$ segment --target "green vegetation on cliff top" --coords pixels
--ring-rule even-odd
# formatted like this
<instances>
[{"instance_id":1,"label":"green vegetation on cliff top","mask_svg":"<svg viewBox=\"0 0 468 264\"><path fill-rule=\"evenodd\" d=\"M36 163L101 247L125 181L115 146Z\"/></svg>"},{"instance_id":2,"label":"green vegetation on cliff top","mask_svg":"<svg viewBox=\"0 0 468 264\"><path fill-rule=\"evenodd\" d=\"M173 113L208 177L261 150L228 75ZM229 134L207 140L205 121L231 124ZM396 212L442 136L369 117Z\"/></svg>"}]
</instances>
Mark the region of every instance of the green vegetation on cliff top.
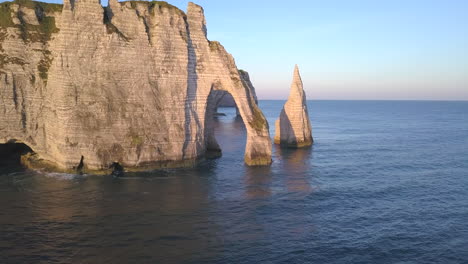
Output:
<instances>
[{"instance_id":1,"label":"green vegetation on cliff top","mask_svg":"<svg viewBox=\"0 0 468 264\"><path fill-rule=\"evenodd\" d=\"M21 6L27 7L32 9L37 8L41 8L43 12L49 13L56 12L61 12L63 7L63 5L62 4L48 3L36 1L28 0L16 0L12 2Z\"/></svg>"},{"instance_id":2,"label":"green vegetation on cliff top","mask_svg":"<svg viewBox=\"0 0 468 264\"><path fill-rule=\"evenodd\" d=\"M50 40L53 33L57 33L59 30L56 25L54 16L47 16L50 14L56 12L61 12L63 6L59 4L52 4L27 0L16 0L12 2L5 2L0 4L0 29L10 27L19 29L19 37L26 43L41 42L45 44ZM48 71L52 62L52 58L49 51L43 49L43 57L37 65L37 69L39 73L39 77L45 82L47 82L48 75ZM14 12L12 5L23 7L34 10L39 24L37 25L33 25L26 22L25 15L21 10ZM0 66L9 63L23 65L24 63L21 59L2 55L0 58ZM13 18L16 18L19 22L19 24L15 24ZM4 30L3 34L6 34Z\"/></svg>"},{"instance_id":3,"label":"green vegetation on cliff top","mask_svg":"<svg viewBox=\"0 0 468 264\"><path fill-rule=\"evenodd\" d=\"M248 74L248 72L242 69L238 69L238 70L240 74L245 74L243 75Z\"/></svg>"},{"instance_id":4,"label":"green vegetation on cliff top","mask_svg":"<svg viewBox=\"0 0 468 264\"><path fill-rule=\"evenodd\" d=\"M12 27L16 27L20 29L20 37L26 42L36 42L40 41L45 43L46 41L50 40L52 33L55 33L59 31L55 23L55 17L46 15L55 12L60 12L62 9L62 5L31 1L32 0L16 0L12 2L5 2L0 4L0 28ZM25 22L23 16L25 15L20 11L14 14L12 7L13 4L28 8L35 10L39 25L32 25ZM16 16L20 22L19 26L13 23L13 16Z\"/></svg>"},{"instance_id":5,"label":"green vegetation on cliff top","mask_svg":"<svg viewBox=\"0 0 468 264\"><path fill-rule=\"evenodd\" d=\"M14 26L11 15L12 15L11 4L13 2L5 2L0 4L0 27L9 27Z\"/></svg>"},{"instance_id":6,"label":"green vegetation on cliff top","mask_svg":"<svg viewBox=\"0 0 468 264\"><path fill-rule=\"evenodd\" d=\"M185 15L185 13L177 7L170 4L164 1L143 1L140 0L136 1L125 1L120 3L123 4L129 2L131 6L131 7L135 9L136 8L138 4L146 5L149 9L152 14L154 14L154 10L157 6L159 9L163 8L172 9L183 15Z\"/></svg>"},{"instance_id":7,"label":"green vegetation on cliff top","mask_svg":"<svg viewBox=\"0 0 468 264\"><path fill-rule=\"evenodd\" d=\"M61 12L63 5L61 4L38 2L30 0L14 0L16 1L6 2L0 3L0 27L10 27L14 25L12 18L12 13L13 11L10 5L14 4L25 7L33 9L38 9L45 13Z\"/></svg>"},{"instance_id":8,"label":"green vegetation on cliff top","mask_svg":"<svg viewBox=\"0 0 468 264\"><path fill-rule=\"evenodd\" d=\"M219 51L223 49L223 47L221 43L217 41L209 41L209 46L211 51Z\"/></svg>"},{"instance_id":9,"label":"green vegetation on cliff top","mask_svg":"<svg viewBox=\"0 0 468 264\"><path fill-rule=\"evenodd\" d=\"M165 1L146 1L139 0L135 1L124 1L120 3L130 2L133 8L134 6L135 8L136 4L144 4L149 6L153 6L157 5L161 7L173 8L178 9L177 7L170 4Z\"/></svg>"}]
</instances>

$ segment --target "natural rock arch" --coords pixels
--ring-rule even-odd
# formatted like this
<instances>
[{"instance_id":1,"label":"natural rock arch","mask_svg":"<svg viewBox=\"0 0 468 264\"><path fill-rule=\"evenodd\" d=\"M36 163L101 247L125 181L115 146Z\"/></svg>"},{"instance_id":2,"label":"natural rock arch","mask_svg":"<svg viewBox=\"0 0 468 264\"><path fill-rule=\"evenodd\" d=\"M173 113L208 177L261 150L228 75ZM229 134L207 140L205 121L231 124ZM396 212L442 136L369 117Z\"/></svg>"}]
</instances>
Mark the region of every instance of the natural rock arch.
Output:
<instances>
[{"instance_id":1,"label":"natural rock arch","mask_svg":"<svg viewBox=\"0 0 468 264\"><path fill-rule=\"evenodd\" d=\"M199 122L203 123L203 140L202 151L212 157L221 155L221 149L214 135L214 116L217 110L219 101L227 94L231 95L238 106L238 112L242 119L247 131L247 139L245 153L245 162L249 165L267 165L271 163L271 143L269 135L269 125L257 105L256 100L250 88L240 74L236 77L233 73L233 77L228 79L233 82L222 80L215 80L210 86L209 92L206 98L206 102L203 109L199 115L205 118Z\"/></svg>"},{"instance_id":2,"label":"natural rock arch","mask_svg":"<svg viewBox=\"0 0 468 264\"><path fill-rule=\"evenodd\" d=\"M236 109L237 115L240 116L247 131L246 153L245 158L246 163L250 165L266 165L271 162L266 151L272 151L266 146L271 145L269 142L269 137L264 135L265 129L268 133L268 124L262 113L257 113L257 116L250 122L246 122L243 120L249 120L249 115L255 115L255 111L259 111L254 90L249 88L253 87L247 73L240 70L239 75L241 79L241 85L246 88L244 94L236 100L234 96L218 82L213 84L207 102L205 116L205 133L206 151L210 157L219 156L221 155L221 149L216 139L214 132L214 117L217 112L218 106L221 100L226 96L230 96L234 102ZM245 99L251 106L247 109L257 109L252 112L242 113L237 106L246 104ZM262 150L259 149L258 145L262 145L266 147ZM262 160L258 160L258 156L262 156L266 157ZM251 161L256 159L258 161Z\"/></svg>"}]
</instances>

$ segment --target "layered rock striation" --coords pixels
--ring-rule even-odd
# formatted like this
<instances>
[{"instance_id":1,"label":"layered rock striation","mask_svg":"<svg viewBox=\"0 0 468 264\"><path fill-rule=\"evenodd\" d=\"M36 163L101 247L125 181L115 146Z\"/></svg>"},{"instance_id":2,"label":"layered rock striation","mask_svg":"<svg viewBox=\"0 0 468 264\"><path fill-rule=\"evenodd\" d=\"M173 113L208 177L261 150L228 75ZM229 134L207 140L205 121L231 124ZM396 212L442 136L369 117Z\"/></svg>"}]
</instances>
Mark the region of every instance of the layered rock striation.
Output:
<instances>
[{"instance_id":1,"label":"layered rock striation","mask_svg":"<svg viewBox=\"0 0 468 264\"><path fill-rule=\"evenodd\" d=\"M311 125L308 113L306 95L303 89L303 85L298 66L296 64L294 71L293 79L289 96L282 110L279 118L275 124L275 135L274 142L279 145L295 148L311 146L313 142Z\"/></svg>"},{"instance_id":2,"label":"layered rock striation","mask_svg":"<svg viewBox=\"0 0 468 264\"><path fill-rule=\"evenodd\" d=\"M104 171L115 161L129 169L145 169L192 164L210 151L219 151L212 124L217 98L216 91L224 91L232 95L246 126L247 138L245 161L248 165L265 165L271 163L271 146L266 119L256 104L252 86L246 84L232 57L219 42L208 41L204 10L199 6L189 2L187 14L165 2L155 1L151 2L139 1L119 2L112 0L104 9L98 0L66 0L63 5L49 4L20 0L20 1L0 3L0 143L23 142L36 153L35 159L61 170L71 170L78 167L91 171Z\"/></svg>"}]
</instances>

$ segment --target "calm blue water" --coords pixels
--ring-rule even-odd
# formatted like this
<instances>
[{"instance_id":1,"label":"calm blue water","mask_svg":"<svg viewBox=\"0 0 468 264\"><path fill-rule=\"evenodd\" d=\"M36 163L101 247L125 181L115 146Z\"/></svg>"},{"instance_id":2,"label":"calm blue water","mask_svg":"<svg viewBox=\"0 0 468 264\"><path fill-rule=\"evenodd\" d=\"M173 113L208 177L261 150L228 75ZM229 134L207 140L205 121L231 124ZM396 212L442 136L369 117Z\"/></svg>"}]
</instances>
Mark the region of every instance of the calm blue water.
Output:
<instances>
[{"instance_id":1,"label":"calm blue water","mask_svg":"<svg viewBox=\"0 0 468 264\"><path fill-rule=\"evenodd\" d=\"M222 109L228 116L218 118L217 136L223 149L223 158L206 162L193 169L168 170L134 175L121 179L109 177L81 176L32 172L9 166L0 168L0 263L468 263L468 102L314 101L308 103L316 143L312 149L292 151L274 148L273 166L263 168L249 168L242 165L246 131L241 121L235 119L233 109ZM272 134L283 101L261 101L260 105L269 120Z\"/></svg>"}]
</instances>

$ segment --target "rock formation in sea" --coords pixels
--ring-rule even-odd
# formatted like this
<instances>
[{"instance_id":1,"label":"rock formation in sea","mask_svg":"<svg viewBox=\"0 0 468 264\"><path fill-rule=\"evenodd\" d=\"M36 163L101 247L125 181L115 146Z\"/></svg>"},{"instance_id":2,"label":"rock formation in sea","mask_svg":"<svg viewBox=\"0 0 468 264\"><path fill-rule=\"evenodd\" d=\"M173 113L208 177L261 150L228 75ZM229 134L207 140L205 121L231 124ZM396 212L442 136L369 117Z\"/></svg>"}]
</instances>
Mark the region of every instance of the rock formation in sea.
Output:
<instances>
[{"instance_id":1,"label":"rock formation in sea","mask_svg":"<svg viewBox=\"0 0 468 264\"><path fill-rule=\"evenodd\" d=\"M282 110L279 118L275 124L275 135L274 142L283 146L297 148L310 146L313 142L311 125L308 113L306 95L303 89L303 85L298 66L296 64L294 71L293 80L291 85L289 97Z\"/></svg>"},{"instance_id":2,"label":"rock formation in sea","mask_svg":"<svg viewBox=\"0 0 468 264\"><path fill-rule=\"evenodd\" d=\"M216 91L225 91L232 95L246 126L247 134L245 161L248 165L265 165L271 163L271 146L268 123L256 103L252 87L245 82L232 57L218 41L208 41L203 8L190 2L186 13L165 2L159 1L148 2L138 1L119 2L110 0L108 6L103 8L98 0L65 0L63 5L34 2L26 0L0 3L0 143L19 142L26 144L36 153L25 161L39 163L64 171L81 168L87 171L103 171L116 162L128 169L146 169L193 164L209 152L219 152L219 147L213 134L212 118L217 100Z\"/></svg>"}]
</instances>

